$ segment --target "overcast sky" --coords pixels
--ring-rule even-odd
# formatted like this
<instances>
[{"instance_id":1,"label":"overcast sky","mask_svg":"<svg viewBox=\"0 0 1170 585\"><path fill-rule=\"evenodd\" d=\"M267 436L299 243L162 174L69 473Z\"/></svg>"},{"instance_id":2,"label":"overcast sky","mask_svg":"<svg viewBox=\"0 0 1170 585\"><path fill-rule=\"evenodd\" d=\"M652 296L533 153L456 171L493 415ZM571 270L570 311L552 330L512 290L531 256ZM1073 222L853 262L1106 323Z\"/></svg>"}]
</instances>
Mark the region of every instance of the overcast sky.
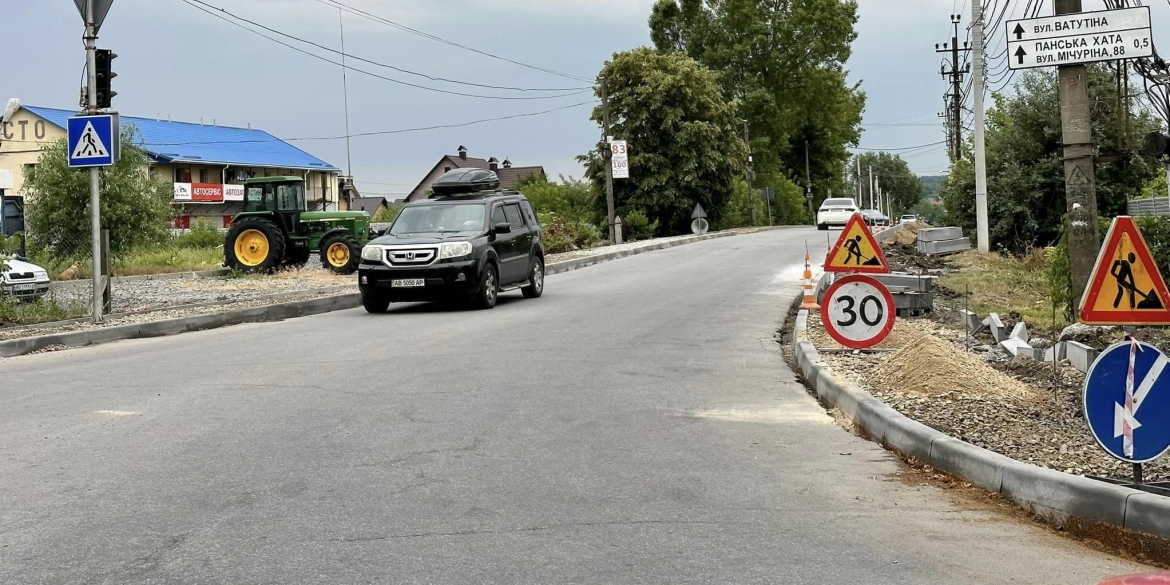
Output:
<instances>
[{"instance_id":1,"label":"overcast sky","mask_svg":"<svg viewBox=\"0 0 1170 585\"><path fill-rule=\"evenodd\" d=\"M341 68L254 35L178 0L115 0L98 43L118 52L115 107L124 114L262 128L284 139L345 136ZM652 0L393 0L341 0L345 4L435 36L516 61L590 80L612 53L650 43L646 20ZM862 148L895 149L935 143L944 140L939 118L945 89L933 44L949 40L949 14L959 10L969 22L970 0L861 0L859 35L848 69L868 94ZM352 169L363 194L406 194L443 154L454 154L458 145L467 145L472 156L510 158L515 165L544 165L551 176L582 174L573 157L589 149L600 133L589 120L589 104L541 115L464 127L352 138ZM70 0L0 0L0 101L17 96L28 105L75 108L84 61L81 20ZM503 100L451 95L404 86L351 71L348 75L351 134L451 124L549 110L593 100L590 93L532 100ZM493 59L347 13L344 17L346 53L425 74L486 85L533 88L579 88L589 84ZM322 0L199 0L270 27L336 50L340 47L339 13ZM374 64L350 61L352 67L417 84L462 93L519 97L549 96L551 92L519 92L455 85L397 72ZM931 146L905 154L913 171L937 175L948 166L944 146ZM299 141L295 144L343 169L347 166L344 139ZM1170 25L1170 5L1153 3L1156 33ZM1085 0L1085 10L1103 9L1103 0ZM1002 49L1002 28L992 42L993 54ZM324 50L300 45L333 61L339 57ZM1024 1L1011 0L1012 11L1022 11ZM1051 14L1051 1L1047 0L1043 15Z\"/></svg>"}]
</instances>

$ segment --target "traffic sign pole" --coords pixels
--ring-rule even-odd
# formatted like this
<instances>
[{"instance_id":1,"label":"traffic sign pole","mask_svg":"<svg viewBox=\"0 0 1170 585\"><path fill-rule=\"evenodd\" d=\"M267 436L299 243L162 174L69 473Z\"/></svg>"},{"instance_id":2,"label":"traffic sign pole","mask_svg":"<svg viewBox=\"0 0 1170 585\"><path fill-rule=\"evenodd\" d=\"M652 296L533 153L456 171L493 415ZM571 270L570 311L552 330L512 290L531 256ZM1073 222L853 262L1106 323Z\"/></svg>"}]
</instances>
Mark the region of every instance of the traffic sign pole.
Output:
<instances>
[{"instance_id":1,"label":"traffic sign pole","mask_svg":"<svg viewBox=\"0 0 1170 585\"><path fill-rule=\"evenodd\" d=\"M91 229L92 277L92 317L94 323L101 323L103 315L101 274L100 265L101 244L100 231L100 167L91 167L90 172ZM96 19L95 4L96 0L86 0L85 24L86 28L85 38L87 58L87 114L94 114L98 113L97 100L97 80L96 51L97 31L100 24ZM107 149L112 149L113 145L106 145Z\"/></svg>"}]
</instances>

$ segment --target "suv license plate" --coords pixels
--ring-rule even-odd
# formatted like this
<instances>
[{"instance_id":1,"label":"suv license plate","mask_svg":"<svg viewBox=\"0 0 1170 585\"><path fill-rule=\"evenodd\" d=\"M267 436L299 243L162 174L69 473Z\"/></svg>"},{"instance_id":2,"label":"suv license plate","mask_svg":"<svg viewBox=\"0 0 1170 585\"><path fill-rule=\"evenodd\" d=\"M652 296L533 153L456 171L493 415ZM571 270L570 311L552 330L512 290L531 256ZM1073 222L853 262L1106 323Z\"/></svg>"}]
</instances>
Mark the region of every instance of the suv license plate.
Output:
<instances>
[{"instance_id":1,"label":"suv license plate","mask_svg":"<svg viewBox=\"0 0 1170 585\"><path fill-rule=\"evenodd\" d=\"M14 290L18 292L35 291L35 284L14 284Z\"/></svg>"},{"instance_id":2,"label":"suv license plate","mask_svg":"<svg viewBox=\"0 0 1170 585\"><path fill-rule=\"evenodd\" d=\"M416 288L425 286L425 279L396 279L392 281L392 288Z\"/></svg>"}]
</instances>

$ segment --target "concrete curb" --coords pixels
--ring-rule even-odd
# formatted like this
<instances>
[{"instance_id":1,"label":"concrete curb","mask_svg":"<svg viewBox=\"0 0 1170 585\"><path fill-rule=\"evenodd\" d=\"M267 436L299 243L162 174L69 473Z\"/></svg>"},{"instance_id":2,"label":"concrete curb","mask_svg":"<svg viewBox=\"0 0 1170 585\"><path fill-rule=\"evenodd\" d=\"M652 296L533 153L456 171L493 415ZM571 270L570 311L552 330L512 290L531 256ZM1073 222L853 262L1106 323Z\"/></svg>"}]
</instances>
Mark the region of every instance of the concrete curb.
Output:
<instances>
[{"instance_id":1,"label":"concrete curb","mask_svg":"<svg viewBox=\"0 0 1170 585\"><path fill-rule=\"evenodd\" d=\"M1007 497L1025 509L1050 522L1060 525L1072 519L1088 522L1106 523L1170 539L1170 498L1122 487L1021 462L954 438L902 415L857 386L834 377L811 342L804 339L808 318L807 311L799 312L793 328L794 353L798 367L821 401L837 407L868 437L893 450Z\"/></svg>"},{"instance_id":2,"label":"concrete curb","mask_svg":"<svg viewBox=\"0 0 1170 585\"><path fill-rule=\"evenodd\" d=\"M360 293L349 293L324 297L172 319L110 326L80 331L50 334L0 341L0 357L16 357L54 346L80 347L120 340L166 336L239 324L277 321L329 312L361 307ZM604 262L652 251L670 248L705 240L738 235L738 232L726 231L697 236L690 236L637 248L560 262L546 266L546 275L558 274ZM172 278L199 278L198 273L177 273L185 276L168 276ZM762 231L805 226L777 226L756 230ZM171 310L183 307L167 307Z\"/></svg>"}]
</instances>

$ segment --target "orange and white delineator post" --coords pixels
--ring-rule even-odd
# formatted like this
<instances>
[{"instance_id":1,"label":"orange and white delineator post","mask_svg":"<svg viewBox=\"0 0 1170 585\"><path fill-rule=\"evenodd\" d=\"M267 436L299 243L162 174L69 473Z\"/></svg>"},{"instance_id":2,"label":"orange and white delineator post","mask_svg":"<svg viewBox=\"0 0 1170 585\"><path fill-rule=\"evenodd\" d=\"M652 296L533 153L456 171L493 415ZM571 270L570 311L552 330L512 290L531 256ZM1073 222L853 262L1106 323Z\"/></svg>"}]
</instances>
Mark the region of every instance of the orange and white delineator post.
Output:
<instances>
[{"instance_id":1,"label":"orange and white delineator post","mask_svg":"<svg viewBox=\"0 0 1170 585\"><path fill-rule=\"evenodd\" d=\"M810 257L806 252L805 263L805 268L803 276L804 286L803 302L800 308L804 310L819 310L821 307L817 304L810 263Z\"/></svg>"}]
</instances>

